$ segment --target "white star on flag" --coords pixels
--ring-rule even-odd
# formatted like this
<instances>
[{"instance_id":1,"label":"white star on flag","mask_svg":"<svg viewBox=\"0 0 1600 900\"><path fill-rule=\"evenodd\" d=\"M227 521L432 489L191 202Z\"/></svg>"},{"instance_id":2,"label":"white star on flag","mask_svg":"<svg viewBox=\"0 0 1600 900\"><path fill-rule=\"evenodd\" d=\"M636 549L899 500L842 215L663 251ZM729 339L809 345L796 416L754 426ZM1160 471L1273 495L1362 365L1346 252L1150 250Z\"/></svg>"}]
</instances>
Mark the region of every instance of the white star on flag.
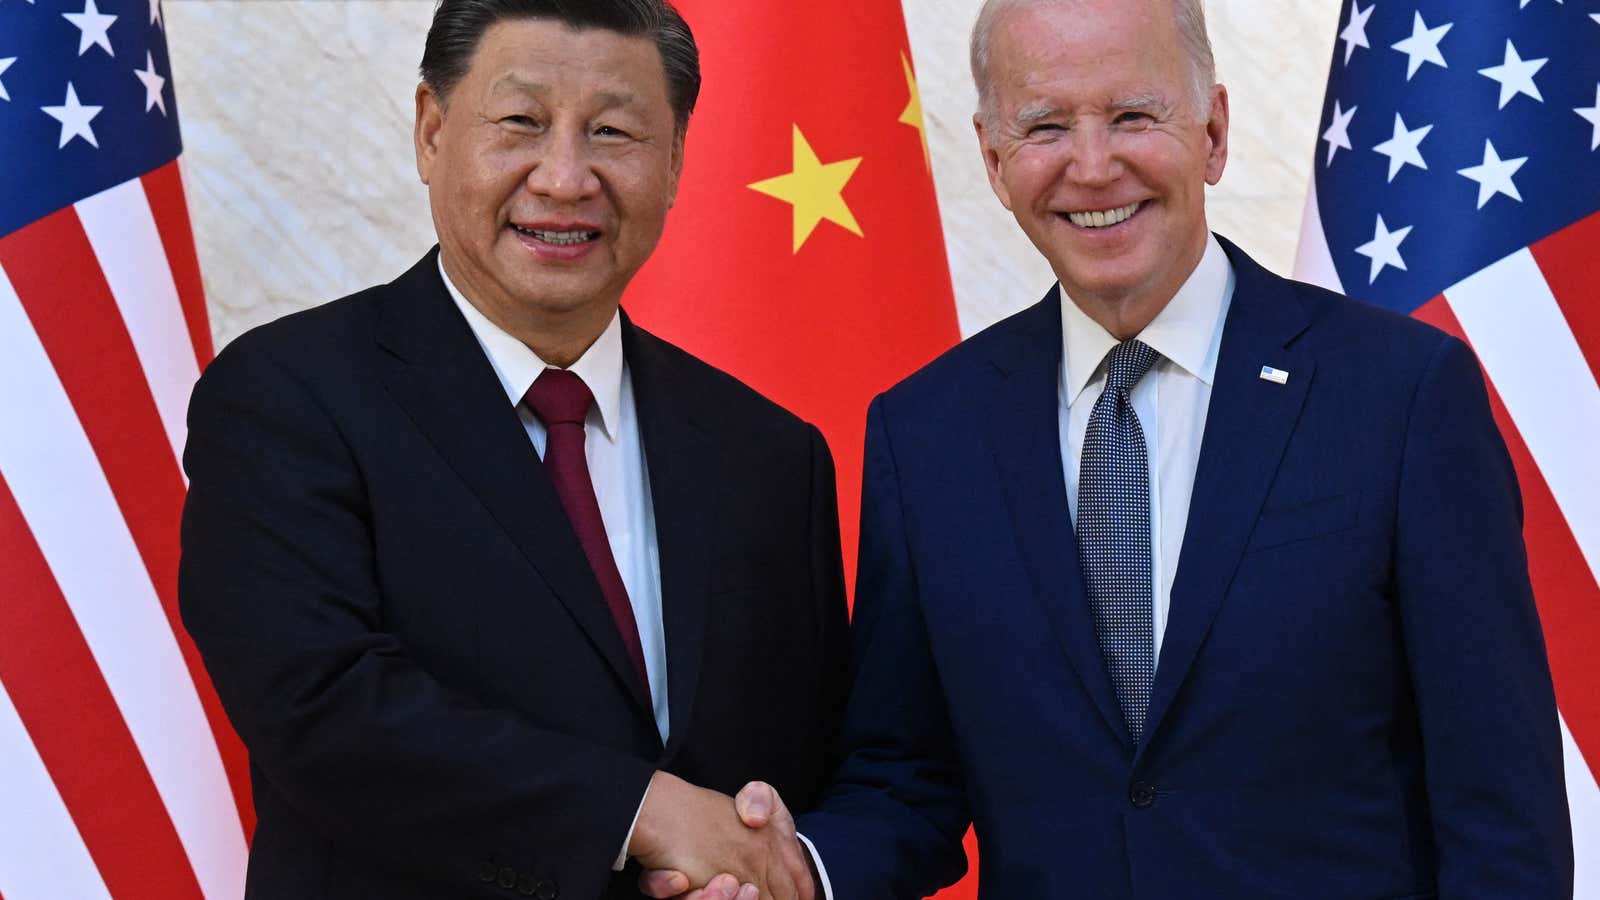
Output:
<instances>
[{"instance_id":1,"label":"white star on flag","mask_svg":"<svg viewBox=\"0 0 1600 900\"><path fill-rule=\"evenodd\" d=\"M1480 210L1496 193L1504 194L1519 202L1523 201L1511 177L1527 162L1527 157L1511 159L1501 159L1490 140L1486 140L1483 164L1462 169L1458 173L1478 183L1479 189L1477 206Z\"/></svg>"},{"instance_id":2,"label":"white star on flag","mask_svg":"<svg viewBox=\"0 0 1600 900\"><path fill-rule=\"evenodd\" d=\"M161 5L161 0L149 0L149 8L150 24L156 25L164 30L164 20L162 16Z\"/></svg>"},{"instance_id":3,"label":"white star on flag","mask_svg":"<svg viewBox=\"0 0 1600 900\"><path fill-rule=\"evenodd\" d=\"M1591 14L1590 18L1598 24L1600 24L1600 12L1595 14Z\"/></svg>"},{"instance_id":4,"label":"white star on flag","mask_svg":"<svg viewBox=\"0 0 1600 900\"><path fill-rule=\"evenodd\" d=\"M80 13L62 13L63 17L81 30L78 55L82 56L92 46L99 45L110 55L114 56L107 31L118 17L114 15L102 14L98 11L95 0L86 0L85 10Z\"/></svg>"},{"instance_id":5,"label":"white star on flag","mask_svg":"<svg viewBox=\"0 0 1600 900\"><path fill-rule=\"evenodd\" d=\"M0 59L0 75L2 75L16 62L16 57ZM5 88L3 82L0 82L0 100L10 100L9 95Z\"/></svg>"},{"instance_id":6,"label":"white star on flag","mask_svg":"<svg viewBox=\"0 0 1600 900\"><path fill-rule=\"evenodd\" d=\"M1363 10L1358 3L1353 2L1349 21L1339 35L1339 39L1346 42L1345 64L1348 65L1354 51L1357 47L1370 48L1366 31L1366 25L1376 7L1375 3Z\"/></svg>"},{"instance_id":7,"label":"white star on flag","mask_svg":"<svg viewBox=\"0 0 1600 900\"><path fill-rule=\"evenodd\" d=\"M1353 149L1347 130L1358 107L1353 107L1347 111L1341 110L1339 102L1336 100L1331 124L1323 134L1321 138L1329 144L1326 165L1330 165L1338 149Z\"/></svg>"},{"instance_id":8,"label":"white star on flag","mask_svg":"<svg viewBox=\"0 0 1600 900\"><path fill-rule=\"evenodd\" d=\"M62 124L58 149L64 148L74 137L80 137L98 149L98 144L90 123L102 110L102 106L83 106L76 94L74 86L69 82L63 106L41 106L41 110Z\"/></svg>"},{"instance_id":9,"label":"white star on flag","mask_svg":"<svg viewBox=\"0 0 1600 900\"><path fill-rule=\"evenodd\" d=\"M1524 8L1528 5L1531 0L1519 0L1519 9ZM1559 4L1564 4L1564 0L1555 0Z\"/></svg>"},{"instance_id":10,"label":"white star on flag","mask_svg":"<svg viewBox=\"0 0 1600 900\"><path fill-rule=\"evenodd\" d=\"M163 92L166 79L155 72L152 54L147 50L147 64L144 70L135 69L134 73L146 90L146 112L150 111L154 107L159 107L162 115L166 115Z\"/></svg>"},{"instance_id":11,"label":"white star on flag","mask_svg":"<svg viewBox=\"0 0 1600 900\"><path fill-rule=\"evenodd\" d=\"M1419 145L1432 129L1432 125L1425 125L1413 130L1408 130L1400 114L1395 114L1393 136L1388 140L1374 146L1373 150L1389 158L1388 181L1392 182L1403 167L1408 163L1426 171L1427 165L1420 153Z\"/></svg>"},{"instance_id":12,"label":"white star on flag","mask_svg":"<svg viewBox=\"0 0 1600 900\"><path fill-rule=\"evenodd\" d=\"M1586 108L1575 108L1574 112L1587 121L1594 127L1591 145L1591 150L1600 149L1600 83L1596 84L1596 100L1594 106ZM0 72L4 71L4 66L0 65ZM1 64L7 62L0 59ZM0 89L1 94L4 89Z\"/></svg>"},{"instance_id":13,"label":"white star on flag","mask_svg":"<svg viewBox=\"0 0 1600 900\"><path fill-rule=\"evenodd\" d=\"M1378 275L1388 265L1403 271L1407 268L1398 248L1412 230L1412 226L1407 226L1390 232L1381 215L1377 216L1373 240L1356 248L1355 252L1371 259L1369 284L1374 283Z\"/></svg>"},{"instance_id":14,"label":"white star on flag","mask_svg":"<svg viewBox=\"0 0 1600 900\"><path fill-rule=\"evenodd\" d=\"M1532 77L1548 62L1547 58L1525 60L1521 59L1509 38L1506 42L1504 64L1479 70L1479 74L1500 83L1499 108L1503 109L1513 97L1519 94L1525 94L1542 103L1543 99Z\"/></svg>"},{"instance_id":15,"label":"white star on flag","mask_svg":"<svg viewBox=\"0 0 1600 900\"><path fill-rule=\"evenodd\" d=\"M1413 32L1411 36L1392 45L1392 49L1398 50L1408 55L1407 82L1411 79L1424 63L1432 63L1444 68L1448 67L1439 47L1440 42L1453 26L1453 22L1429 29L1419 12L1414 12Z\"/></svg>"}]
</instances>

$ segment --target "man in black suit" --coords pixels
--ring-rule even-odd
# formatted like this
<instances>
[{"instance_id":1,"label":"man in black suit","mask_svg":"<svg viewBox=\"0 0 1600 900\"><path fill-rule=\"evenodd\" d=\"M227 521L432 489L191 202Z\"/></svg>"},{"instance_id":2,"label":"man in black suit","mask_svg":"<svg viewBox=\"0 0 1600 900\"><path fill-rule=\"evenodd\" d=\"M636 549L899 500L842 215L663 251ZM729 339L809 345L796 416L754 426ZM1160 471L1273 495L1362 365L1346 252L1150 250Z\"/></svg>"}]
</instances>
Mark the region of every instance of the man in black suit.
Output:
<instances>
[{"instance_id":1,"label":"man in black suit","mask_svg":"<svg viewBox=\"0 0 1600 900\"><path fill-rule=\"evenodd\" d=\"M759 775L801 807L817 796L839 719L846 621L831 457L819 432L729 377L631 324L618 306L625 286L656 245L675 192L699 77L696 47L684 21L662 0L441 0L429 34L417 96L416 153L441 245L396 280L242 335L206 371L191 401L180 598L183 615L250 756L258 819L246 888L249 898L638 897L628 858L709 877L708 858L744 860L739 876L784 897L799 876L779 834L745 829L724 793Z\"/></svg>"}]
</instances>

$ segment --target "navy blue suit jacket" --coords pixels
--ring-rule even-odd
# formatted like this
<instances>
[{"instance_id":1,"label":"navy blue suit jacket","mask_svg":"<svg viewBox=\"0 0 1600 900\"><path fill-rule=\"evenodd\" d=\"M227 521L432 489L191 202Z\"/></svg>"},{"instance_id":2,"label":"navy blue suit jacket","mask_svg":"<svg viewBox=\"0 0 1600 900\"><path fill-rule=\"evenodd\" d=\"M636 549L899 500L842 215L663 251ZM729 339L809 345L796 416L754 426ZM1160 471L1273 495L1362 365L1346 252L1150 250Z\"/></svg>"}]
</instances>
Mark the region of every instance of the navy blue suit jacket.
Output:
<instances>
[{"instance_id":1,"label":"navy blue suit jacket","mask_svg":"<svg viewBox=\"0 0 1600 900\"><path fill-rule=\"evenodd\" d=\"M841 773L818 811L800 822L825 862L837 900L920 897L957 879L965 868L960 839L971 821L978 835L985 898L1221 898L1570 897L1572 854L1556 709L1521 539L1519 491L1471 351L1432 327L1271 275L1227 243L1236 276L1143 744L1131 741L1102 661L1082 584L1062 472L1057 393L1062 347L1058 293L972 338L873 402L869 415L852 672ZM1290 372L1286 385L1259 378L1264 364Z\"/></svg>"}]
</instances>

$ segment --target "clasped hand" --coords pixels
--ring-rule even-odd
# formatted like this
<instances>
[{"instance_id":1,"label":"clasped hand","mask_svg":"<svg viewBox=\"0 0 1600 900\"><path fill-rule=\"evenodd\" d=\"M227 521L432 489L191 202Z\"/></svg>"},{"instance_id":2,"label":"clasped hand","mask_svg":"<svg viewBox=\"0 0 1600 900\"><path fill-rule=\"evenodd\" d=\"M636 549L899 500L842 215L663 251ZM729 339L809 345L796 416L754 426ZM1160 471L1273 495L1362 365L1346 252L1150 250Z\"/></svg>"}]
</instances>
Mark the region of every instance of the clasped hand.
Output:
<instances>
[{"instance_id":1,"label":"clasped hand","mask_svg":"<svg viewBox=\"0 0 1600 900\"><path fill-rule=\"evenodd\" d=\"M751 782L734 798L696 786L662 771L654 774L627 851L647 869L640 879L641 892L661 900L682 895L685 900L817 900L814 882L792 818L774 788L761 782Z\"/></svg>"}]
</instances>

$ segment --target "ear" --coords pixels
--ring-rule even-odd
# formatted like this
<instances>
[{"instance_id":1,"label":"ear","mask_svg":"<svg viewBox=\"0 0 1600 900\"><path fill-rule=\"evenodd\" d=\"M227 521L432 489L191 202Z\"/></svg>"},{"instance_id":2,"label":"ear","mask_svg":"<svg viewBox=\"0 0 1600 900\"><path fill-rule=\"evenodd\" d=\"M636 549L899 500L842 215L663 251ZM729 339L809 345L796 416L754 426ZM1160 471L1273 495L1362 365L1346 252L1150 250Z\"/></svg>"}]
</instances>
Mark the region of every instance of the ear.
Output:
<instances>
[{"instance_id":1,"label":"ear","mask_svg":"<svg viewBox=\"0 0 1600 900\"><path fill-rule=\"evenodd\" d=\"M417 171L422 184L429 184L432 170L438 151L438 147L443 125L444 110L439 98L427 82L418 84L415 95L415 110L414 141Z\"/></svg>"},{"instance_id":2,"label":"ear","mask_svg":"<svg viewBox=\"0 0 1600 900\"><path fill-rule=\"evenodd\" d=\"M1206 126L1206 133L1210 146L1207 158L1205 177L1208 184L1215 185L1220 181L1226 164L1228 153L1228 136L1229 114L1228 96L1226 88L1220 84L1213 87Z\"/></svg>"},{"instance_id":3,"label":"ear","mask_svg":"<svg viewBox=\"0 0 1600 900\"><path fill-rule=\"evenodd\" d=\"M994 135L986 128L981 112L973 115L973 123L983 157L989 182L993 191L1007 211L1012 209L1008 193L1002 178L1003 163L998 152L993 145Z\"/></svg>"}]
</instances>

